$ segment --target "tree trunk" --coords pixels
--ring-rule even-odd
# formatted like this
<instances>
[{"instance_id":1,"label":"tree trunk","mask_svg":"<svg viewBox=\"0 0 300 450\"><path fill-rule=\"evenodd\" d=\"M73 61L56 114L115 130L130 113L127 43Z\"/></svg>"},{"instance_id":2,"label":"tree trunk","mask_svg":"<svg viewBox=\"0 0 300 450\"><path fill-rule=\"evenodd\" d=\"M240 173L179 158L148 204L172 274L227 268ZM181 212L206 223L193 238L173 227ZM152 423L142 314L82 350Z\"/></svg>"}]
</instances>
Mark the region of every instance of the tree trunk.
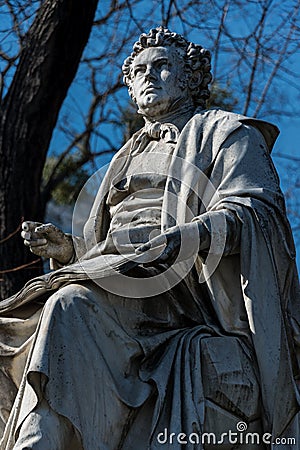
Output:
<instances>
[{"instance_id":1,"label":"tree trunk","mask_svg":"<svg viewBox=\"0 0 300 450\"><path fill-rule=\"evenodd\" d=\"M41 262L18 270L10 271L37 259L23 244L19 231L14 234L23 219L28 220L42 221L45 207L41 200L40 189L42 173L49 144L57 119L60 108L77 70L83 50L89 37L98 0L46 0L42 5L31 27L26 35L18 66L9 90L0 107L1 116L0 121L0 298L6 298L21 288L26 280L41 273Z\"/></svg>"}]
</instances>

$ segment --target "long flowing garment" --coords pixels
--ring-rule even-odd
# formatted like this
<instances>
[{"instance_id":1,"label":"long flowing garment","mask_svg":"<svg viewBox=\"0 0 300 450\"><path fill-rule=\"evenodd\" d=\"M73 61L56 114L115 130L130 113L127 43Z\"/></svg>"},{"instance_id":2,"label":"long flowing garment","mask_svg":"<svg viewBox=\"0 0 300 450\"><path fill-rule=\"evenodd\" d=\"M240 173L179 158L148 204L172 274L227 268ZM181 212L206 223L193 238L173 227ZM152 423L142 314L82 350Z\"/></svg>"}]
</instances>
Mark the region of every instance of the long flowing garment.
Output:
<instances>
[{"instance_id":1,"label":"long flowing garment","mask_svg":"<svg viewBox=\"0 0 300 450\"><path fill-rule=\"evenodd\" d=\"M219 161L210 159L208 174L221 193L221 201L211 207L213 195L199 206L190 193L184 201L193 212L193 220L202 220L207 233L212 233L212 216L222 217L226 227L226 236L217 270L203 283L199 283L199 260L186 271L184 263L167 278L168 266L138 265L127 257L133 250L164 227L166 205L166 191L172 191L169 187L174 155L185 161L177 152L184 147L184 133L154 138L143 135L121 155L125 162L120 163L117 156L112 163L105 188L107 192L93 217L97 221L101 213L103 235L96 255L84 256L80 264L76 263L29 283L21 293L4 303L0 320L0 359L1 415L4 431L1 450L12 450L21 425L32 410L45 399L55 412L69 420L79 434L83 450L150 449L167 448L182 449L182 433L186 435L185 449L202 448L201 437L204 432L214 432L217 438L243 420L250 431L264 430L281 434L299 409L290 372L297 370L293 356L285 350L291 342L282 307L273 297L272 279L261 279L259 264L269 263L265 252L285 227L278 223L281 206L276 204L277 218L264 214L272 208L273 196L281 201L277 178L266 152L265 139L251 124L231 126L222 142L215 139L214 145L218 147ZM154 295L130 295L130 286L139 285L153 279L155 283ZM260 148L259 165L254 176L247 164L249 149ZM297 314L288 303L288 309L296 340L298 333ZM284 289L296 289L290 269L290 281L285 275ZM265 231L268 220L275 234L267 243ZM199 257L204 269L209 249L203 248ZM231 164L238 152L241 168L232 170ZM122 272L122 276L114 276L104 261ZM239 185L234 185L240 174L233 171L243 170L244 178ZM252 278L261 287L258 294L248 280ZM279 320L268 325L264 320L269 314ZM286 383L286 392L274 392L274 382L278 388ZM254 184L264 174L264 187ZM178 282L166 288L173 275ZM183 185L189 174L179 175ZM197 154L206 145L197 143ZM256 299L265 295L264 305ZM275 333L272 344L266 340ZM277 411L279 402L284 416ZM109 226L104 227L104 215ZM265 351L270 343L268 357ZM265 381L266 372L271 381ZM265 448L261 442L256 448Z\"/></svg>"}]
</instances>

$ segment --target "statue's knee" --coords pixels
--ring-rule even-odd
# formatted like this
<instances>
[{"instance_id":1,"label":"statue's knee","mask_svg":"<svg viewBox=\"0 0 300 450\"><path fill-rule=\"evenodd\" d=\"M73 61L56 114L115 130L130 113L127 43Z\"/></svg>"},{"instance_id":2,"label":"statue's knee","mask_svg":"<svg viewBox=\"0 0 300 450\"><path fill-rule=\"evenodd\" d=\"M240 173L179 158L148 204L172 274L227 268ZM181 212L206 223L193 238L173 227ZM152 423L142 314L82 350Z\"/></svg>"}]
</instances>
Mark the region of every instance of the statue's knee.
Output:
<instances>
[{"instance_id":1,"label":"statue's knee","mask_svg":"<svg viewBox=\"0 0 300 450\"><path fill-rule=\"evenodd\" d=\"M82 305L84 300L88 299L88 293L89 293L87 288L79 284L70 284L61 288L51 296L48 300L46 304L46 308L48 307L53 308L60 309L64 311Z\"/></svg>"}]
</instances>

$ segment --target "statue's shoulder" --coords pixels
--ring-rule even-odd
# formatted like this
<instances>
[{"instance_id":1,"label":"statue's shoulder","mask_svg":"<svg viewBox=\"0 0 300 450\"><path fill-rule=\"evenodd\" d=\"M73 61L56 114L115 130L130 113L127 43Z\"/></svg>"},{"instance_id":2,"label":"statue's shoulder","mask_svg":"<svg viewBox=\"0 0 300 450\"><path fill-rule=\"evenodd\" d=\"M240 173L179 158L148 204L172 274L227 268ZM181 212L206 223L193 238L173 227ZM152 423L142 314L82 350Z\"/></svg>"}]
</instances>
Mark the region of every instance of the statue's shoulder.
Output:
<instances>
[{"instance_id":1,"label":"statue's shoulder","mask_svg":"<svg viewBox=\"0 0 300 450\"><path fill-rule=\"evenodd\" d=\"M197 110L192 119L193 120L200 125L201 124L205 127L209 127L213 126L217 129L218 126L226 126L226 128L235 127L240 125L244 120L250 119L250 118L241 114L236 113L224 110L217 108L212 109L204 110Z\"/></svg>"},{"instance_id":2,"label":"statue's shoulder","mask_svg":"<svg viewBox=\"0 0 300 450\"><path fill-rule=\"evenodd\" d=\"M242 125L252 126L260 131L264 138L270 151L271 151L276 140L279 134L279 129L275 125L263 120L261 120L254 118L248 117L244 115L219 109L214 109L197 111L191 120L195 123L196 127L199 127L204 133L211 134L219 134L228 135Z\"/></svg>"}]
</instances>

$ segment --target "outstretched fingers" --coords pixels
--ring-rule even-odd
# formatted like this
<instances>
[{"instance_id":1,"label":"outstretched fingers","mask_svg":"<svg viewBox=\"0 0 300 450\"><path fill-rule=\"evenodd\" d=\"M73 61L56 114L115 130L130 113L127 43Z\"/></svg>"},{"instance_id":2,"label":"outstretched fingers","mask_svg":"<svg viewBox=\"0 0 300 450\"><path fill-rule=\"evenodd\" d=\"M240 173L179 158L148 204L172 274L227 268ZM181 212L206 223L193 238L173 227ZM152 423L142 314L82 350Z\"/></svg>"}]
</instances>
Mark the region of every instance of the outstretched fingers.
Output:
<instances>
[{"instance_id":1,"label":"outstretched fingers","mask_svg":"<svg viewBox=\"0 0 300 450\"><path fill-rule=\"evenodd\" d=\"M47 244L47 239L38 237L36 233L28 231L22 231L21 234L21 236L24 240L24 245L31 247L42 246Z\"/></svg>"},{"instance_id":2,"label":"outstretched fingers","mask_svg":"<svg viewBox=\"0 0 300 450\"><path fill-rule=\"evenodd\" d=\"M48 242L47 239L43 238L39 239L31 239L29 240L25 239L24 241L24 245L31 247L45 246L47 243Z\"/></svg>"}]
</instances>

